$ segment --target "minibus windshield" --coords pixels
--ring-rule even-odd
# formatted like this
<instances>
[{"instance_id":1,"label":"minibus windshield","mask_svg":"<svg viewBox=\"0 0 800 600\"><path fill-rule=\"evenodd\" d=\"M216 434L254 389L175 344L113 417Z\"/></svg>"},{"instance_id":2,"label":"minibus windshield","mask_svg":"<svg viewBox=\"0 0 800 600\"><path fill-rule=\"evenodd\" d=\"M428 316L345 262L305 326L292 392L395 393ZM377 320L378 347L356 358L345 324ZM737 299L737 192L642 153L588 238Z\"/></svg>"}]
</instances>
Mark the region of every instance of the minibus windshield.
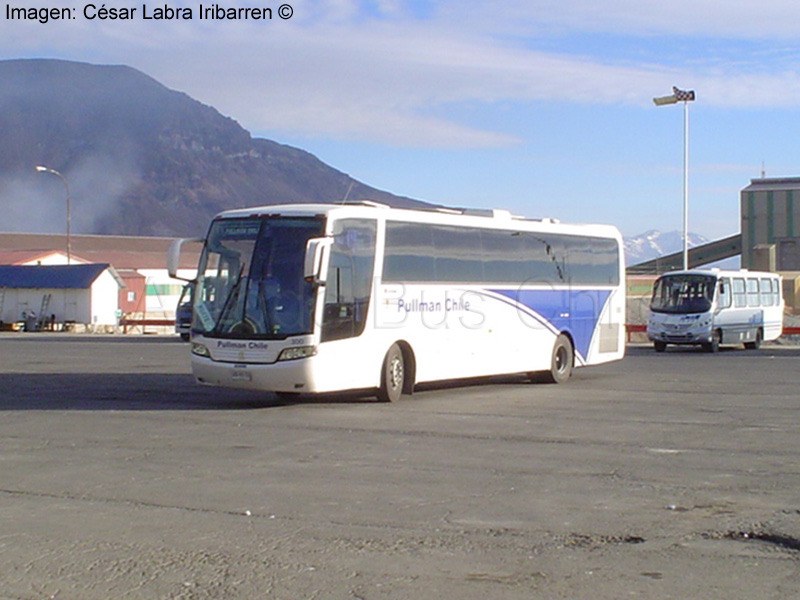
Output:
<instances>
[{"instance_id":1,"label":"minibus windshield","mask_svg":"<svg viewBox=\"0 0 800 600\"><path fill-rule=\"evenodd\" d=\"M681 314L709 312L713 302L716 278L708 275L679 274L662 276L655 284L650 307L653 312Z\"/></svg>"}]
</instances>

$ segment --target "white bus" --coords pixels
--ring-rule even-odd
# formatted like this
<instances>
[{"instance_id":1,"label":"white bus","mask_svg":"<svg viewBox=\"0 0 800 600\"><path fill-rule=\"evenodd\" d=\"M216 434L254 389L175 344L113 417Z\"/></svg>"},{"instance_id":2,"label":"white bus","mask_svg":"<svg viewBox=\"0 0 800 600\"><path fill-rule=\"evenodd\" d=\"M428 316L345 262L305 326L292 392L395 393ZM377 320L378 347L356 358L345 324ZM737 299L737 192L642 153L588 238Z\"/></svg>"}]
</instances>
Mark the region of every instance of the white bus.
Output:
<instances>
[{"instance_id":1,"label":"white bus","mask_svg":"<svg viewBox=\"0 0 800 600\"><path fill-rule=\"evenodd\" d=\"M663 352L669 344L701 345L708 352L717 352L720 345L744 344L745 348L758 349L762 341L776 340L782 333L784 304L781 292L781 277L774 273L750 271L726 271L714 269L709 271L697 270L674 272L660 276L654 284L647 330L648 337L654 344L655 352Z\"/></svg>"},{"instance_id":2,"label":"white bus","mask_svg":"<svg viewBox=\"0 0 800 600\"><path fill-rule=\"evenodd\" d=\"M223 212L212 220L194 283L191 347L193 374L201 384L265 390L285 394L373 389L382 401L394 401L424 382L523 372L558 383L569 379L574 366L594 365L624 357L624 265L619 232L612 226L559 224L551 220L525 220L504 211L405 210L363 202L337 205L282 205ZM174 277L181 240L172 246L167 264Z\"/></svg>"}]
</instances>

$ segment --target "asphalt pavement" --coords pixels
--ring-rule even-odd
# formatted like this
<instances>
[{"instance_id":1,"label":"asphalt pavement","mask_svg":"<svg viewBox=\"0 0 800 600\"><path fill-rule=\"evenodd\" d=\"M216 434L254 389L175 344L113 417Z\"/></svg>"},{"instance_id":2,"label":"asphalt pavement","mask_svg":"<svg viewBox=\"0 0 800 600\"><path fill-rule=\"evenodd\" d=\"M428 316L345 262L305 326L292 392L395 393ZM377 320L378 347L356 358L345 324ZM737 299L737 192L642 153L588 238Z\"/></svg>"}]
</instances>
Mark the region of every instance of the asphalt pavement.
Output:
<instances>
[{"instance_id":1,"label":"asphalt pavement","mask_svg":"<svg viewBox=\"0 0 800 600\"><path fill-rule=\"evenodd\" d=\"M725 350L715 355L673 348L660 355L643 345L631 346L622 362L579 370L565 385L530 384L514 377L430 386L390 406L360 394L281 400L270 394L200 387L190 377L187 345L172 336L142 336L4 333L0 335L0 599L344 599L477 599L585 598L710 599L795 598L800 596L800 368L800 347L764 345L760 351Z\"/></svg>"}]
</instances>

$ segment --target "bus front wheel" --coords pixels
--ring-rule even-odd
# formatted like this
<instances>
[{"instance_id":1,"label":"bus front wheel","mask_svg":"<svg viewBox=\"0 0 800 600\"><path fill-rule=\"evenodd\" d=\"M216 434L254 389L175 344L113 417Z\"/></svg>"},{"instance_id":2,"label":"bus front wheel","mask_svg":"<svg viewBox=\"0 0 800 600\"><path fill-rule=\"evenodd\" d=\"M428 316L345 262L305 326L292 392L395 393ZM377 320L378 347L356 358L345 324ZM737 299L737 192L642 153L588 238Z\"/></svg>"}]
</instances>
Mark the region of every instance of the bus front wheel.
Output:
<instances>
[{"instance_id":1,"label":"bus front wheel","mask_svg":"<svg viewBox=\"0 0 800 600\"><path fill-rule=\"evenodd\" d=\"M718 352L722 339L722 335L720 330L713 330L711 337L711 341L703 344L703 347L705 351L710 353L714 353Z\"/></svg>"},{"instance_id":2,"label":"bus front wheel","mask_svg":"<svg viewBox=\"0 0 800 600\"><path fill-rule=\"evenodd\" d=\"M393 344L387 353L383 363L381 377L381 381L377 396L381 402L395 402L399 400L402 395L404 389L406 373L404 356L399 344Z\"/></svg>"},{"instance_id":3,"label":"bus front wheel","mask_svg":"<svg viewBox=\"0 0 800 600\"><path fill-rule=\"evenodd\" d=\"M551 383L564 383L571 377L574 365L574 350L569 337L564 334L560 334L557 338L552 353L550 370L545 373L545 380Z\"/></svg>"}]
</instances>

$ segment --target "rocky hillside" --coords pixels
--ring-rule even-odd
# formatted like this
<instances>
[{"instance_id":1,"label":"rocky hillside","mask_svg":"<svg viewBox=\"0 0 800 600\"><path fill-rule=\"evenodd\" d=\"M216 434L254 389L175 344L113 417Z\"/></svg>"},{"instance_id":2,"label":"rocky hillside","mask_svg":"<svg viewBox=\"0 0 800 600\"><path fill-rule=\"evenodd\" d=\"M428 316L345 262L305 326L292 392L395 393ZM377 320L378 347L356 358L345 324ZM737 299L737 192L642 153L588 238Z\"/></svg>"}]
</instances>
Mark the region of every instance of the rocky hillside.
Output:
<instances>
[{"instance_id":1,"label":"rocky hillside","mask_svg":"<svg viewBox=\"0 0 800 600\"><path fill-rule=\"evenodd\" d=\"M307 152L268 140L254 138L236 122L181 92L170 90L145 74L125 66L99 66L62 60L0 60L0 206L4 210L0 231L62 232L65 190L56 176L35 173L34 165L45 165L64 174L71 192L73 232L79 233L176 236L202 235L212 215L224 209L266 204L341 201L349 191L349 199L370 199L405 208L426 204L374 189L329 166Z\"/></svg>"}]
</instances>

